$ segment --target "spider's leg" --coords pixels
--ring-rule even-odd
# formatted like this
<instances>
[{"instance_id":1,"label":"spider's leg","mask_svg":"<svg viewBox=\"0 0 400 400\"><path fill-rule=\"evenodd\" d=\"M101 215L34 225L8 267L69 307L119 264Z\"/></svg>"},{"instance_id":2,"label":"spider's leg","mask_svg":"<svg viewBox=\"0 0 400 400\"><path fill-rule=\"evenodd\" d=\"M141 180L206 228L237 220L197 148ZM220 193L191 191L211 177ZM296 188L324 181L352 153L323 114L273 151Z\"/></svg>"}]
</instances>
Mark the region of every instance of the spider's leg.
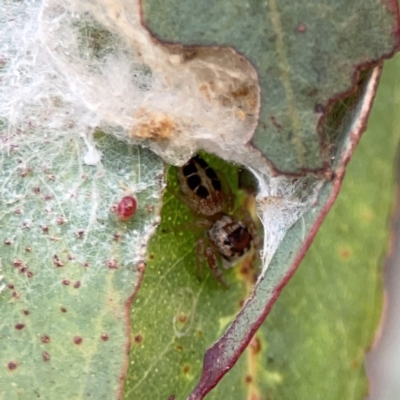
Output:
<instances>
[{"instance_id":1,"label":"spider's leg","mask_svg":"<svg viewBox=\"0 0 400 400\"><path fill-rule=\"evenodd\" d=\"M211 247L207 247L204 252L208 266L215 277L223 286L228 287L228 284L225 278L224 278L222 270L220 269L218 263L219 265L218 260L212 248Z\"/></svg>"}]
</instances>

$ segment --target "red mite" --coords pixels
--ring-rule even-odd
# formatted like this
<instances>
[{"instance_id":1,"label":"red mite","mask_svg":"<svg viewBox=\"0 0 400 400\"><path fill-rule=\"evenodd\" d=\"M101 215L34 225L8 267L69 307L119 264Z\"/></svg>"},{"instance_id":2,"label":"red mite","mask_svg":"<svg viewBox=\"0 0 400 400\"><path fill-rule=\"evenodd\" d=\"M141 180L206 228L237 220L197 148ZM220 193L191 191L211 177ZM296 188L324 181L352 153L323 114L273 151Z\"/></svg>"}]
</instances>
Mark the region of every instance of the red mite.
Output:
<instances>
[{"instance_id":1,"label":"red mite","mask_svg":"<svg viewBox=\"0 0 400 400\"><path fill-rule=\"evenodd\" d=\"M120 201L117 206L116 213L117 216L120 221L128 221L135 213L137 209L137 201L134 197L130 196L124 196Z\"/></svg>"}]
</instances>

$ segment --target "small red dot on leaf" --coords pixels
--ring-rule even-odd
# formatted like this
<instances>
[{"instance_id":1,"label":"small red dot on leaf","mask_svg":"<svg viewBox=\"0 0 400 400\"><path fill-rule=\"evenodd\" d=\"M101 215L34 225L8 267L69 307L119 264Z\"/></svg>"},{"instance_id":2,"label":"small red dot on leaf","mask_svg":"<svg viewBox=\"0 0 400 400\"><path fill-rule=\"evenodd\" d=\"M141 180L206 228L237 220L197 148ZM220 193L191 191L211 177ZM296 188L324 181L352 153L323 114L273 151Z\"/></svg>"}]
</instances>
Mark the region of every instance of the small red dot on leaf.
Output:
<instances>
[{"instance_id":1,"label":"small red dot on leaf","mask_svg":"<svg viewBox=\"0 0 400 400\"><path fill-rule=\"evenodd\" d=\"M51 358L49 353L47 351L43 351L42 354L42 358L44 362L46 362L50 361L50 357Z\"/></svg>"},{"instance_id":2,"label":"small red dot on leaf","mask_svg":"<svg viewBox=\"0 0 400 400\"><path fill-rule=\"evenodd\" d=\"M117 206L116 212L117 218L121 221L127 221L131 218L132 218L135 213L137 209L137 201L134 197L130 196L124 196L120 201Z\"/></svg>"},{"instance_id":3,"label":"small red dot on leaf","mask_svg":"<svg viewBox=\"0 0 400 400\"><path fill-rule=\"evenodd\" d=\"M101 334L101 338L103 341L107 341L109 338L108 334L107 333L103 333Z\"/></svg>"},{"instance_id":4,"label":"small red dot on leaf","mask_svg":"<svg viewBox=\"0 0 400 400\"><path fill-rule=\"evenodd\" d=\"M74 343L78 345L80 345L83 341L82 337L78 336L75 336L73 339Z\"/></svg>"},{"instance_id":5,"label":"small red dot on leaf","mask_svg":"<svg viewBox=\"0 0 400 400\"><path fill-rule=\"evenodd\" d=\"M108 260L107 259L106 264L109 269L118 269L118 265L116 260Z\"/></svg>"},{"instance_id":6,"label":"small red dot on leaf","mask_svg":"<svg viewBox=\"0 0 400 400\"><path fill-rule=\"evenodd\" d=\"M50 336L46 335L42 335L41 338L41 342L44 343L49 343L51 339L50 340Z\"/></svg>"},{"instance_id":7,"label":"small red dot on leaf","mask_svg":"<svg viewBox=\"0 0 400 400\"><path fill-rule=\"evenodd\" d=\"M134 342L138 344L142 342L143 341L143 337L139 334L138 334L134 336Z\"/></svg>"},{"instance_id":8,"label":"small red dot on leaf","mask_svg":"<svg viewBox=\"0 0 400 400\"><path fill-rule=\"evenodd\" d=\"M22 330L25 326L26 325L22 323L18 323L15 325L15 329L20 330Z\"/></svg>"},{"instance_id":9,"label":"small red dot on leaf","mask_svg":"<svg viewBox=\"0 0 400 400\"><path fill-rule=\"evenodd\" d=\"M9 370L15 370L17 367L17 363L13 361L9 362L7 366Z\"/></svg>"}]
</instances>

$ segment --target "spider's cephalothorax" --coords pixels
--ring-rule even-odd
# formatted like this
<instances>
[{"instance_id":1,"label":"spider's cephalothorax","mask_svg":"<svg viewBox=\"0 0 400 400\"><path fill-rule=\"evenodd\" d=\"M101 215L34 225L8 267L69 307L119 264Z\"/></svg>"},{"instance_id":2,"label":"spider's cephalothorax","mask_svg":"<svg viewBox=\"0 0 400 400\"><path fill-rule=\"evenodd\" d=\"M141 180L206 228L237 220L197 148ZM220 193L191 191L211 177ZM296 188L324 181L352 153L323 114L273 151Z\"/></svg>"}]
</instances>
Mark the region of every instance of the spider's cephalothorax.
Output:
<instances>
[{"instance_id":1,"label":"spider's cephalothorax","mask_svg":"<svg viewBox=\"0 0 400 400\"><path fill-rule=\"evenodd\" d=\"M223 184L220 178L213 169L208 164L208 163L199 156L196 156L191 159L181 168L176 169L181 192L184 197L184 200L191 209L201 215L208 216L212 216L225 210L231 208L231 193Z\"/></svg>"},{"instance_id":2,"label":"spider's cephalothorax","mask_svg":"<svg viewBox=\"0 0 400 400\"><path fill-rule=\"evenodd\" d=\"M243 219L243 210L239 209L242 218L234 215L239 212L229 215L233 207L233 198L230 190L223 180L207 162L197 155L191 159L182 167L177 169L177 176L183 201L197 214L201 216L203 220L198 221L198 225L206 229L205 236L198 239L196 244L198 269L202 270L202 264L206 261L212 272L221 283L228 286L219 266L222 258L231 263L237 260L248 252L253 247L253 235L250 228L254 225L247 214Z\"/></svg>"}]
</instances>

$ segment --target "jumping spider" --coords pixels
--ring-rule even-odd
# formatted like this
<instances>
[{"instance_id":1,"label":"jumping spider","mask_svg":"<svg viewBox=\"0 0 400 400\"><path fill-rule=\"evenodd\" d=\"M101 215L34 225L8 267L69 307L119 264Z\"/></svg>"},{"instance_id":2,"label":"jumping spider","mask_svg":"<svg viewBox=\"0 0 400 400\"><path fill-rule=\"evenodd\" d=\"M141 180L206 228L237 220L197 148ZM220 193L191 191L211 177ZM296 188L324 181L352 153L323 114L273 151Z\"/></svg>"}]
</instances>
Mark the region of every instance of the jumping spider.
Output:
<instances>
[{"instance_id":1,"label":"jumping spider","mask_svg":"<svg viewBox=\"0 0 400 400\"><path fill-rule=\"evenodd\" d=\"M220 268L221 261L225 268L231 267L236 261L247 253L254 245L254 239L256 235L256 230L249 213L240 208L232 213L234 205L232 192L224 181L206 161L197 155L191 159L182 167L176 169L180 192L180 196L189 208L204 219L196 222L197 226L202 227L205 231L204 237L198 239L196 243L197 263L197 270L200 275L205 260L212 273L221 284L227 287L227 283Z\"/></svg>"}]
</instances>

